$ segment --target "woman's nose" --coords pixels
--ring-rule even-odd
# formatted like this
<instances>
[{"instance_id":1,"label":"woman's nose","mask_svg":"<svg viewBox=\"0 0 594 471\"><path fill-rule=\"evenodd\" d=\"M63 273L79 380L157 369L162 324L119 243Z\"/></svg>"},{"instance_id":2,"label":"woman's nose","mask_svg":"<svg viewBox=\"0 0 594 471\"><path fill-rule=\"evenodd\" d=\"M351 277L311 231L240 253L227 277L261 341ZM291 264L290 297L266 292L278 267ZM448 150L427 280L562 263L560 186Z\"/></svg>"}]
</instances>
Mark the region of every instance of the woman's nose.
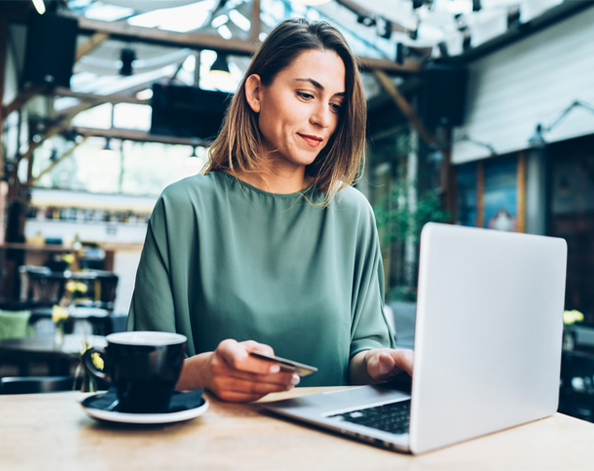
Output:
<instances>
[{"instance_id":1,"label":"woman's nose","mask_svg":"<svg viewBox=\"0 0 594 471\"><path fill-rule=\"evenodd\" d=\"M332 113L328 104L321 104L316 107L310 119L312 123L317 125L323 128L327 128L331 125L333 117L332 118Z\"/></svg>"}]
</instances>

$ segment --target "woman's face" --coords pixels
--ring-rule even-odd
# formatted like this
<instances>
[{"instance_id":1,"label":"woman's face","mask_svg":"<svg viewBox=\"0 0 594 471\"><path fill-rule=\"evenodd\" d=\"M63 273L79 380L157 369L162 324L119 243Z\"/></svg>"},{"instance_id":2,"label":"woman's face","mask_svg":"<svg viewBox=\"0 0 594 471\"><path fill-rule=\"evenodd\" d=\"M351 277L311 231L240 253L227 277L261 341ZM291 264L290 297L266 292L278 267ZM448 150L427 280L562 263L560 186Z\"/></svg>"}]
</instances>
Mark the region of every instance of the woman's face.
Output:
<instances>
[{"instance_id":1,"label":"woman's face","mask_svg":"<svg viewBox=\"0 0 594 471\"><path fill-rule=\"evenodd\" d=\"M259 115L258 120L265 150L275 158L277 164L283 164L289 168L310 165L327 144L336 129L345 96L345 67L341 58L334 51L307 50L301 53L289 66L277 74L270 86L262 85L259 75L251 75L246 82L246 97L251 108Z\"/></svg>"}]
</instances>

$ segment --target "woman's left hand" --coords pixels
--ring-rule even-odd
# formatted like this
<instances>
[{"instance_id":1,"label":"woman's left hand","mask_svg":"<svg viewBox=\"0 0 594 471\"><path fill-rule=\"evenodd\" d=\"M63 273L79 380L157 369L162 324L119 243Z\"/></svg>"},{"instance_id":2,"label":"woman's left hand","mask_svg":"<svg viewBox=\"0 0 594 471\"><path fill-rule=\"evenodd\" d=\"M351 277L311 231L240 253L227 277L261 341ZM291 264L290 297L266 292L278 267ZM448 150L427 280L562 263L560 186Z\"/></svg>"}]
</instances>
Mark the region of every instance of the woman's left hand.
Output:
<instances>
[{"instance_id":1,"label":"woman's left hand","mask_svg":"<svg viewBox=\"0 0 594 471\"><path fill-rule=\"evenodd\" d=\"M413 370L413 351L406 349L398 349L382 348L369 350L365 354L365 360L367 368L367 372L372 379L377 380L385 380L402 372L405 372L412 376Z\"/></svg>"}]
</instances>

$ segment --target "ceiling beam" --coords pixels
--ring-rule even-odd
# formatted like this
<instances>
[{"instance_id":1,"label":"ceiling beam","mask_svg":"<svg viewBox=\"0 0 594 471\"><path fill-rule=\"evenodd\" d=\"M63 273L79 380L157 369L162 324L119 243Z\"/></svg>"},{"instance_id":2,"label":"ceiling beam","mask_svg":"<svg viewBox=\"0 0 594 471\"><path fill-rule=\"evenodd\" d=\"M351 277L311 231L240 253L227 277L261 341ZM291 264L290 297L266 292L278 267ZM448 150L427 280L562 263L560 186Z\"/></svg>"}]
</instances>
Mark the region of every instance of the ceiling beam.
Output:
<instances>
[{"instance_id":1,"label":"ceiling beam","mask_svg":"<svg viewBox=\"0 0 594 471\"><path fill-rule=\"evenodd\" d=\"M138 92L150 88L153 83L158 80L151 80L120 91L120 92L108 95L100 95L89 93L75 92L70 89L63 87L57 87L51 90L52 95L58 97L69 97L76 98L82 101L88 101L92 102L92 107L98 106L107 103L116 104L121 103L125 103L146 105L150 105L150 100L137 99L134 95ZM59 120L75 109L78 104L70 107L60 110L56 118Z\"/></svg>"},{"instance_id":2,"label":"ceiling beam","mask_svg":"<svg viewBox=\"0 0 594 471\"><path fill-rule=\"evenodd\" d=\"M259 41L259 36L261 32L261 9L260 0L252 0L252 5L250 23L250 28L249 35L250 33L249 41L254 42Z\"/></svg>"},{"instance_id":3,"label":"ceiling beam","mask_svg":"<svg viewBox=\"0 0 594 471\"><path fill-rule=\"evenodd\" d=\"M5 118L13 112L19 110L23 106L31 99L35 96L43 93L51 89L49 86L41 85L33 85L30 87L20 91L16 97L10 103L5 106L2 106L2 116Z\"/></svg>"},{"instance_id":4,"label":"ceiling beam","mask_svg":"<svg viewBox=\"0 0 594 471\"><path fill-rule=\"evenodd\" d=\"M90 37L88 41L80 45L76 49L75 58L75 62L85 55L89 53L110 37L105 33L99 32L94 34Z\"/></svg>"},{"instance_id":5,"label":"ceiling beam","mask_svg":"<svg viewBox=\"0 0 594 471\"><path fill-rule=\"evenodd\" d=\"M76 92L64 87L56 87L51 92L52 96L63 97L70 97L79 99L83 101L88 101L104 103L108 102L114 104L120 103L143 104L149 104L150 100L139 99L133 96L134 90L137 91L143 90L150 87L154 81L151 81L120 92L107 95L99 95L90 93Z\"/></svg>"},{"instance_id":6,"label":"ceiling beam","mask_svg":"<svg viewBox=\"0 0 594 471\"><path fill-rule=\"evenodd\" d=\"M75 142L72 147L68 150L61 156L54 161L47 167L42 171L36 177L32 177L28 182L28 187L34 186L40 178L41 178L46 174L50 172L60 163L67 158L80 146L86 141L88 137L84 137L80 142Z\"/></svg>"},{"instance_id":7,"label":"ceiling beam","mask_svg":"<svg viewBox=\"0 0 594 471\"><path fill-rule=\"evenodd\" d=\"M403 74L416 74L422 72L422 67L420 63L412 59L406 59L403 64L398 64L397 62L386 59L381 59L357 56L359 66L363 71L368 70L374 71L378 70L386 73Z\"/></svg>"},{"instance_id":8,"label":"ceiling beam","mask_svg":"<svg viewBox=\"0 0 594 471\"><path fill-rule=\"evenodd\" d=\"M239 39L225 39L219 36L194 32L182 33L163 30L156 28L149 28L130 25L124 21L108 22L90 19L80 16L73 16L79 20L79 32L85 34L106 33L113 39L128 41L132 40L172 47L184 47L196 49L209 49L225 51L230 54L249 55L255 51L257 44Z\"/></svg>"},{"instance_id":9,"label":"ceiling beam","mask_svg":"<svg viewBox=\"0 0 594 471\"><path fill-rule=\"evenodd\" d=\"M202 146L206 147L211 145L213 141L196 138L184 138L171 136L155 135L142 131L115 128L107 129L99 129L83 127L73 127L69 129L73 130L79 135L86 137L106 137L124 140L143 142L155 142L167 144L174 144L194 146Z\"/></svg>"},{"instance_id":10,"label":"ceiling beam","mask_svg":"<svg viewBox=\"0 0 594 471\"><path fill-rule=\"evenodd\" d=\"M84 102L74 107L68 115L61 117L59 121L46 129L45 132L37 142L30 140L28 150L23 155L19 156L19 162L24 159L29 161L29 167L27 181L31 180L32 176L32 171L34 151L46 140L57 134L63 132L69 124L73 118L81 112L92 107L93 103L84 103Z\"/></svg>"},{"instance_id":11,"label":"ceiling beam","mask_svg":"<svg viewBox=\"0 0 594 471\"><path fill-rule=\"evenodd\" d=\"M404 96L399 91L397 87L391 79L383 72L379 70L374 70L373 74L387 94L390 96L396 105L407 119L413 128L416 130L427 146L435 145L436 139L427 129L413 107L408 102Z\"/></svg>"},{"instance_id":12,"label":"ceiling beam","mask_svg":"<svg viewBox=\"0 0 594 471\"><path fill-rule=\"evenodd\" d=\"M77 16L79 23L79 31L83 34L90 34L103 33L107 34L113 39L119 39L125 41L134 41L173 47L181 47L199 50L208 49L227 52L228 54L245 55L251 55L255 53L260 43L259 39L253 40L227 39L214 35L193 32L187 33L181 33L162 30L155 28L148 28L129 25L124 21L108 22L93 20L81 16ZM359 56L358 60L363 67L372 70L379 69L389 73L402 73L407 74L419 72L421 68L420 64L412 60L402 65L388 59L372 58Z\"/></svg>"}]
</instances>

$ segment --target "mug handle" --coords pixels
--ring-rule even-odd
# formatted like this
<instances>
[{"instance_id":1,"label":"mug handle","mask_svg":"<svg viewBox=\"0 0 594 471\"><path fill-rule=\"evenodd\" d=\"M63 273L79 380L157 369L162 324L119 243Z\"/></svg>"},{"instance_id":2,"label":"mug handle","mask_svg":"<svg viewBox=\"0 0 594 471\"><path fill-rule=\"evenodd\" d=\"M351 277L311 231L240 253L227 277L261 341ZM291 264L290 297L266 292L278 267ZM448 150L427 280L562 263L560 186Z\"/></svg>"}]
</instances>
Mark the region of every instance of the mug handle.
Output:
<instances>
[{"instance_id":1,"label":"mug handle","mask_svg":"<svg viewBox=\"0 0 594 471\"><path fill-rule=\"evenodd\" d=\"M101 348L91 347L85 351L82 358L82 362L85 369L90 375L100 380L109 381L108 375L101 371L97 369L93 363L91 355L94 353L97 353L103 356L105 355L105 349Z\"/></svg>"}]
</instances>

